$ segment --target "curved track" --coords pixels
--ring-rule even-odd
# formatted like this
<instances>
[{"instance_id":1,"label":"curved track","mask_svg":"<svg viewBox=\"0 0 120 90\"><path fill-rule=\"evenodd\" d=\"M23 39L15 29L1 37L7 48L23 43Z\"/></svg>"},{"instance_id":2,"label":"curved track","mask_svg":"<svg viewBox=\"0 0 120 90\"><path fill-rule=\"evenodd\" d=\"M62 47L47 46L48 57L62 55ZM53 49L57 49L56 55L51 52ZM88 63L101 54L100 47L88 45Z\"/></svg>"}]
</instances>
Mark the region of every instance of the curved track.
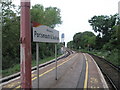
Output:
<instances>
[{"instance_id":1,"label":"curved track","mask_svg":"<svg viewBox=\"0 0 120 90\"><path fill-rule=\"evenodd\" d=\"M111 63L104 59L100 57L96 56L92 54L90 54L94 59L100 68L102 72L106 77L112 86L112 87L109 88L116 90L120 90L120 80L119 75L120 77L120 71L119 67L117 67ZM113 56L113 58L114 58L114 57Z\"/></svg>"}]
</instances>

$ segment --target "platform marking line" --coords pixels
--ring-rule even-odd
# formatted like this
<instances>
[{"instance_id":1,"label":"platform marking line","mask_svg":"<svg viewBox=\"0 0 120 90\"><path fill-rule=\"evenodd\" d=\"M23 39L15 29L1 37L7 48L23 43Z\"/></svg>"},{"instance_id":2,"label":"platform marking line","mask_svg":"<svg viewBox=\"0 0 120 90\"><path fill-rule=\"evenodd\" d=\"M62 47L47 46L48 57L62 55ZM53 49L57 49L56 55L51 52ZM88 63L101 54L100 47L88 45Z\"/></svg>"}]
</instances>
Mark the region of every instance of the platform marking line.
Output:
<instances>
[{"instance_id":1,"label":"platform marking line","mask_svg":"<svg viewBox=\"0 0 120 90\"><path fill-rule=\"evenodd\" d=\"M108 85L107 84L101 71L97 64L91 55L87 54L89 55L89 58L90 56L92 60L95 64L97 68L99 74L101 78L100 77L102 84L103 82L103 87L106 88L108 88Z\"/></svg>"},{"instance_id":2,"label":"platform marking line","mask_svg":"<svg viewBox=\"0 0 120 90\"><path fill-rule=\"evenodd\" d=\"M98 79L93 77L91 77L90 80L91 83L95 85L96 84L98 83Z\"/></svg>"},{"instance_id":3,"label":"platform marking line","mask_svg":"<svg viewBox=\"0 0 120 90\"><path fill-rule=\"evenodd\" d=\"M14 82L5 86L2 87L4 88L12 88L12 87L20 84L19 80L18 82Z\"/></svg>"},{"instance_id":4,"label":"platform marking line","mask_svg":"<svg viewBox=\"0 0 120 90\"><path fill-rule=\"evenodd\" d=\"M51 68L53 69L48 70L45 72L39 75L39 77L40 77L48 73L56 68L56 67ZM68 61L72 58L76 56L77 55L74 56L69 59L58 65L56 66L58 67L62 65ZM35 77L31 80L33 80L37 79L37 77Z\"/></svg>"},{"instance_id":5,"label":"platform marking line","mask_svg":"<svg viewBox=\"0 0 120 90\"><path fill-rule=\"evenodd\" d=\"M20 85L15 88L20 88L21 86ZM17 89L12 89L15 90Z\"/></svg>"},{"instance_id":6,"label":"platform marking line","mask_svg":"<svg viewBox=\"0 0 120 90\"><path fill-rule=\"evenodd\" d=\"M45 72L39 75L39 77L40 77L48 73L56 68L56 67L51 68L53 69L48 70ZM58 67L62 65L70 60L76 56L78 54L75 55L62 63L56 66ZM35 76L32 80L32 81L38 78L36 77ZM16 88L20 88L22 86L18 85L20 86L14 87Z\"/></svg>"},{"instance_id":7,"label":"platform marking line","mask_svg":"<svg viewBox=\"0 0 120 90\"><path fill-rule=\"evenodd\" d=\"M87 86L88 78L88 60L85 54L85 53L82 54L85 56L86 62L86 71L84 84L84 90L86 90Z\"/></svg>"},{"instance_id":8,"label":"platform marking line","mask_svg":"<svg viewBox=\"0 0 120 90\"><path fill-rule=\"evenodd\" d=\"M14 79L10 80L7 82L0 84L0 86L3 86L4 84L4 87L8 86L10 82L10 86L12 83L11 82L16 80L20 78L20 77L21 76L17 77ZM32 71L33 74L36 70L33 70L35 71ZM64 54L59 57L66 55ZM51 65L55 63L51 63L50 66ZM39 69L42 69L43 67L41 68ZM11 87L6 87L9 88ZM48 66L49 66L48 64L47 67ZM54 59L53 58L53 60L54 60ZM51 59L51 61L52 61L52 60ZM49 61L48 60L48 62L49 62ZM46 63L47 63L47 62L46 61ZM7 84L8 84L8 85L7 86ZM45 65L44 68L45 66L46 67Z\"/></svg>"}]
</instances>

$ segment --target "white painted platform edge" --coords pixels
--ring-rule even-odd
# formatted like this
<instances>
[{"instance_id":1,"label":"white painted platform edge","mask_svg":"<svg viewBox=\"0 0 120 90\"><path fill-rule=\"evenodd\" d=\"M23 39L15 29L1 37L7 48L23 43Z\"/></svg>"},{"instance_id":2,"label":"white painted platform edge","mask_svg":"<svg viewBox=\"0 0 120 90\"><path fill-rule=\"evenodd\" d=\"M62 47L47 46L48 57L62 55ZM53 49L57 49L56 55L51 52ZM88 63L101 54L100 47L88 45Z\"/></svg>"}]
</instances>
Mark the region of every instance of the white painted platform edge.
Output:
<instances>
[{"instance_id":1,"label":"white painted platform edge","mask_svg":"<svg viewBox=\"0 0 120 90\"><path fill-rule=\"evenodd\" d=\"M94 59L88 54L91 58L95 64L98 70L100 77L101 80L103 84L103 87L108 89L108 86L105 79L104 78L104 77L100 69Z\"/></svg>"}]
</instances>

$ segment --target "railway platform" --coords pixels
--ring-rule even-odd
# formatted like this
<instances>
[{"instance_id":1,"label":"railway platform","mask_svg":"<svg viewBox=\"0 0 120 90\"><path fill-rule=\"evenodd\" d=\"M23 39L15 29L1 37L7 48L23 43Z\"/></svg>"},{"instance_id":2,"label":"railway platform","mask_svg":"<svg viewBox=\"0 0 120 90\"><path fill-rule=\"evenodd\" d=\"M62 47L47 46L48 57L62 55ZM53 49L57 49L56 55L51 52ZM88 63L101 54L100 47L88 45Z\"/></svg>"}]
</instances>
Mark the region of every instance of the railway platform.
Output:
<instances>
[{"instance_id":1,"label":"railway platform","mask_svg":"<svg viewBox=\"0 0 120 90\"><path fill-rule=\"evenodd\" d=\"M108 89L108 86L106 82L102 73L94 60L89 54L83 53L75 53L73 54L72 54L66 58L59 60L57 64L57 80L55 79L56 75L56 72L55 63L48 65L39 69L39 88L44 88L48 89L57 88L71 88L75 89L84 88L97 88ZM4 85L3 84L3 88L13 88L18 89L16 88L21 88L20 84L20 77L15 80ZM37 75L35 70L33 73L32 71L32 88L38 88L37 83Z\"/></svg>"}]
</instances>

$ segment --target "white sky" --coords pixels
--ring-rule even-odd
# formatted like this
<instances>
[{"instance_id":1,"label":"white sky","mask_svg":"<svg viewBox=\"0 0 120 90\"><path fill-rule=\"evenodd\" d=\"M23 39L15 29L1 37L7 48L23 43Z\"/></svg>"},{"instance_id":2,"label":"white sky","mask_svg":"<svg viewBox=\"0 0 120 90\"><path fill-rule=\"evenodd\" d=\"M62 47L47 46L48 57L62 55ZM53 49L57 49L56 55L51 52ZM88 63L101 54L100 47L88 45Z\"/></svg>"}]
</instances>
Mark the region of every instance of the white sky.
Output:
<instances>
[{"instance_id":1,"label":"white sky","mask_svg":"<svg viewBox=\"0 0 120 90\"><path fill-rule=\"evenodd\" d=\"M61 38L61 33L65 33L65 40L63 41L67 42L73 39L74 34L80 32L88 31L92 31L93 32L92 28L88 22L89 19L95 15L113 15L117 13L118 13L118 3L120 0L31 0L31 6L35 5L36 4L41 4L45 7L49 7L50 6L59 8L61 11L61 15L63 23L55 28L57 30L60 32L60 36ZM20 5L20 0L12 0L14 4L19 5Z\"/></svg>"}]
</instances>

